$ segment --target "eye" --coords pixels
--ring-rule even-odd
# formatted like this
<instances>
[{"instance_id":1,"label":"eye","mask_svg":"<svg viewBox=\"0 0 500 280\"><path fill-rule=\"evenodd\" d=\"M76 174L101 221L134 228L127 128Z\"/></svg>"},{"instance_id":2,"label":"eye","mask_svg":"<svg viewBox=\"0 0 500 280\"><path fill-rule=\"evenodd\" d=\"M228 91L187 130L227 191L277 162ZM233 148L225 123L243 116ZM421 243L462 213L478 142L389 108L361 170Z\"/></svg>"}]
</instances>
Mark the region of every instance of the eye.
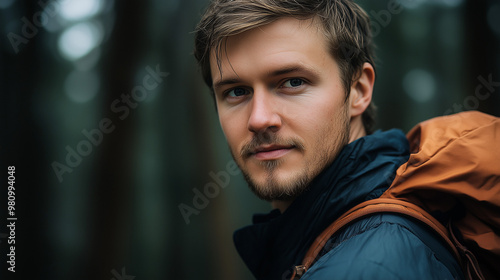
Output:
<instances>
[{"instance_id":1,"label":"eye","mask_svg":"<svg viewBox=\"0 0 500 280\"><path fill-rule=\"evenodd\" d=\"M247 94L247 90L243 88L238 87L230 90L226 92L226 96L231 97L237 97L242 96L246 94Z\"/></svg>"},{"instance_id":2,"label":"eye","mask_svg":"<svg viewBox=\"0 0 500 280\"><path fill-rule=\"evenodd\" d=\"M304 80L303 80L299 78L293 78L284 82L283 86L281 87L289 87L287 88L294 87L298 87L304 84Z\"/></svg>"}]
</instances>

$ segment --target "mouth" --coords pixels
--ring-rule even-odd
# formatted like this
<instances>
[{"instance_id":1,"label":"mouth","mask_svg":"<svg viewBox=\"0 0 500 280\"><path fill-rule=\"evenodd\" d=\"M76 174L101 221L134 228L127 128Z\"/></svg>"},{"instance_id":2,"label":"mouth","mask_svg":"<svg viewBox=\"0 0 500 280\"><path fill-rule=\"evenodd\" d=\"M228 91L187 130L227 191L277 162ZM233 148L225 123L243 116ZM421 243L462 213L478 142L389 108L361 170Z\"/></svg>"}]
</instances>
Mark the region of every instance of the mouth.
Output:
<instances>
[{"instance_id":1,"label":"mouth","mask_svg":"<svg viewBox=\"0 0 500 280\"><path fill-rule=\"evenodd\" d=\"M275 160L280 158L284 156L296 147L292 145L287 146L279 145L262 145L264 146L260 146L253 150L250 154L251 157L254 157L259 160Z\"/></svg>"}]
</instances>

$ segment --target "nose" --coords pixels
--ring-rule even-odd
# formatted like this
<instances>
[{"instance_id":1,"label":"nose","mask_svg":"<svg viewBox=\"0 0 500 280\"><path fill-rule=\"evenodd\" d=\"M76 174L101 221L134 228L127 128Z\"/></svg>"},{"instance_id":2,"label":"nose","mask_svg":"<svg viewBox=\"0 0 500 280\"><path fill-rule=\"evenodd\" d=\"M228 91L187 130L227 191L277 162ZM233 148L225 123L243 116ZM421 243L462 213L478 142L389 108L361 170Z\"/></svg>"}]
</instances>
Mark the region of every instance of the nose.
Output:
<instances>
[{"instance_id":1,"label":"nose","mask_svg":"<svg viewBox=\"0 0 500 280\"><path fill-rule=\"evenodd\" d=\"M272 93L265 90L254 90L251 102L251 110L248 122L248 129L255 133L262 133L268 130L275 132L281 128L282 122L281 118L276 109L273 98Z\"/></svg>"}]
</instances>

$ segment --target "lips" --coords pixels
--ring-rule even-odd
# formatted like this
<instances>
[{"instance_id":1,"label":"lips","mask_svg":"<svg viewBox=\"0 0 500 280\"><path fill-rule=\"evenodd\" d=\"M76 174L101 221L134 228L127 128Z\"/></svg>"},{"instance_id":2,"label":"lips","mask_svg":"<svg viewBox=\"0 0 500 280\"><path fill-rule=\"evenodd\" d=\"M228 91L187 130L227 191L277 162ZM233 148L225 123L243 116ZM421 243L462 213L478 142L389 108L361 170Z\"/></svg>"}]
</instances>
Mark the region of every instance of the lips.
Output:
<instances>
[{"instance_id":1,"label":"lips","mask_svg":"<svg viewBox=\"0 0 500 280\"><path fill-rule=\"evenodd\" d=\"M261 160L274 160L282 157L292 150L294 146L270 145L263 145L265 146L261 146L257 147L253 152L252 150L251 156L254 156L256 159Z\"/></svg>"}]
</instances>

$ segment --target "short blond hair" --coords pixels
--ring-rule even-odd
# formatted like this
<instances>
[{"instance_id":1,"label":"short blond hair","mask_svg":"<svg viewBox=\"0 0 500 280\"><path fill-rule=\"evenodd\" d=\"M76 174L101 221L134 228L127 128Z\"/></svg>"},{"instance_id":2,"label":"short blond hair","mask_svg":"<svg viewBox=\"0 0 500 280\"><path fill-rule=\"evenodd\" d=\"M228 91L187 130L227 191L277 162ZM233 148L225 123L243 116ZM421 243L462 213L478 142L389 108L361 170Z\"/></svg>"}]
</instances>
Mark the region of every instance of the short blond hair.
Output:
<instances>
[{"instance_id":1,"label":"short blond hair","mask_svg":"<svg viewBox=\"0 0 500 280\"><path fill-rule=\"evenodd\" d=\"M212 0L195 31L195 47L194 54L200 66L205 83L209 86L213 93L210 63L210 56L214 51L219 69L221 61L221 49L226 38L270 23L284 17L291 17L301 19L313 19L318 21L328 43L330 53L339 65L341 78L346 94L347 101L352 83L357 80L365 62L370 63L375 69L373 50L373 44L369 17L363 9L351 0ZM362 116L364 126L367 133L372 133L375 125L375 107L372 102Z\"/></svg>"}]
</instances>

